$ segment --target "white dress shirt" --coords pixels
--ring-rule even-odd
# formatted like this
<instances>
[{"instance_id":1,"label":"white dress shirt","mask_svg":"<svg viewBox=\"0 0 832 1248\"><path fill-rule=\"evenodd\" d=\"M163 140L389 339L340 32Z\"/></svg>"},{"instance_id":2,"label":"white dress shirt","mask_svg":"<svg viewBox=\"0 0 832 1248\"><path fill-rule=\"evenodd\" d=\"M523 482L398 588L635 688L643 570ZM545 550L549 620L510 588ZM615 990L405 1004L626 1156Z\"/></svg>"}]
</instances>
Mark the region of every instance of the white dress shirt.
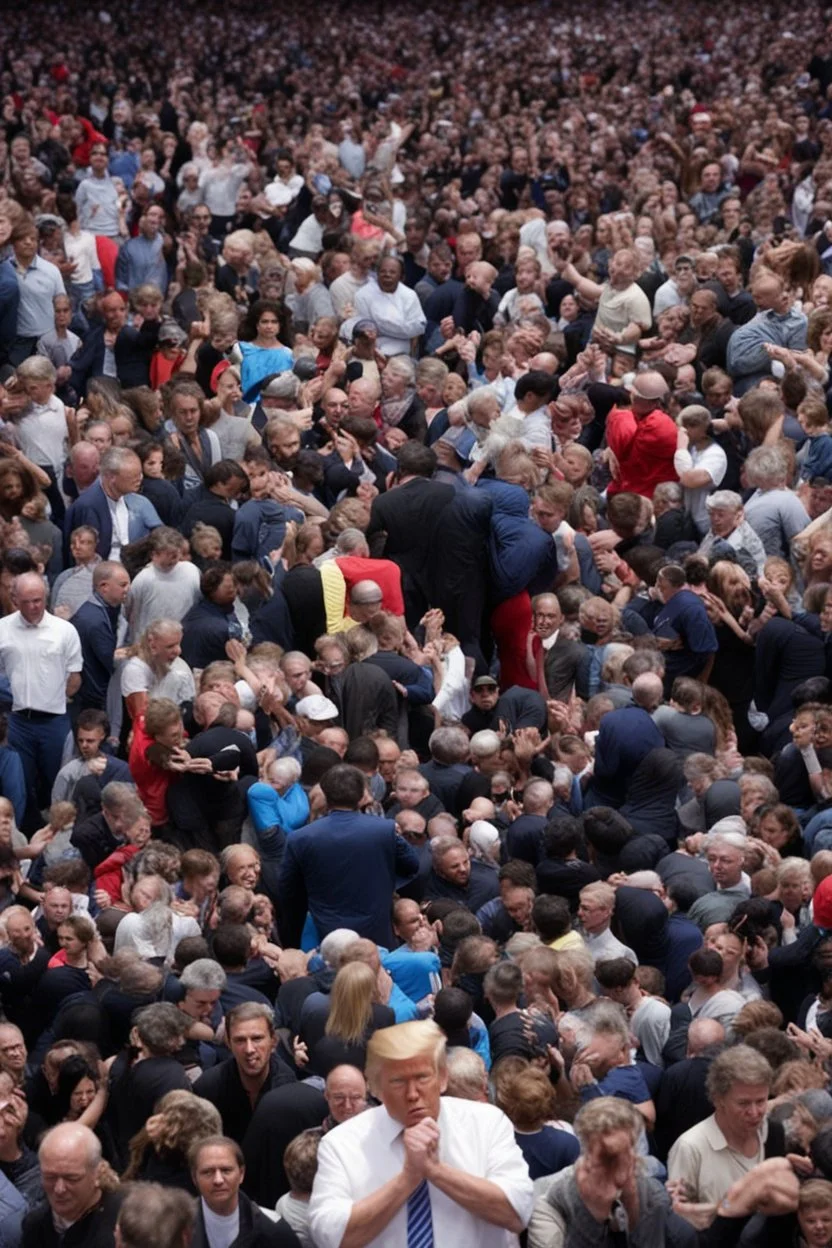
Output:
<instances>
[{"instance_id":1,"label":"white dress shirt","mask_svg":"<svg viewBox=\"0 0 832 1248\"><path fill-rule=\"evenodd\" d=\"M116 500L106 496L111 519L112 528L111 545L108 559L112 561L119 561L122 548L129 544L129 512L123 496Z\"/></svg>"},{"instance_id":2,"label":"white dress shirt","mask_svg":"<svg viewBox=\"0 0 832 1248\"><path fill-rule=\"evenodd\" d=\"M39 624L30 626L17 611L0 620L0 669L8 676L11 686L14 711L31 710L63 715L66 710L65 687L70 674L81 672L83 667L82 649L78 633L70 622L45 612Z\"/></svg>"},{"instance_id":3,"label":"white dress shirt","mask_svg":"<svg viewBox=\"0 0 832 1248\"><path fill-rule=\"evenodd\" d=\"M403 1128L382 1106L364 1112L333 1129L320 1140L318 1164L310 1205L310 1229L317 1248L339 1248L355 1203L368 1196L401 1173L405 1159ZM534 1188L508 1118L494 1106L443 1096L438 1122L440 1132L439 1159L450 1166L496 1184L504 1193L525 1226L529 1220L534 1202ZM516 1235L468 1212L437 1188L429 1184L434 1240L438 1248L509 1248L519 1242ZM407 1206L405 1202L378 1237L370 1241L369 1248L407 1248Z\"/></svg>"}]
</instances>

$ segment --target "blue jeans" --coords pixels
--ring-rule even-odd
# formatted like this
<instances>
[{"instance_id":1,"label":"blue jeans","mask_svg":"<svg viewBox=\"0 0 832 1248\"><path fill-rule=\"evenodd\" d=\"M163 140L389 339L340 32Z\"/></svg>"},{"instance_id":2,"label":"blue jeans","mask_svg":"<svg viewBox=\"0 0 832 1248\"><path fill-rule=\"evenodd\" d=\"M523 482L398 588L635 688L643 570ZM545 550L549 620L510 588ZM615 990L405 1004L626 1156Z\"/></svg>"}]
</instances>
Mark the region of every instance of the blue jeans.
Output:
<instances>
[{"instance_id":1,"label":"blue jeans","mask_svg":"<svg viewBox=\"0 0 832 1248\"><path fill-rule=\"evenodd\" d=\"M27 797L26 815L21 830L29 836L42 825L40 811L50 805L52 788L60 766L65 741L71 727L68 714L28 718L25 712L13 712L9 718L8 743L20 756L26 781Z\"/></svg>"}]
</instances>

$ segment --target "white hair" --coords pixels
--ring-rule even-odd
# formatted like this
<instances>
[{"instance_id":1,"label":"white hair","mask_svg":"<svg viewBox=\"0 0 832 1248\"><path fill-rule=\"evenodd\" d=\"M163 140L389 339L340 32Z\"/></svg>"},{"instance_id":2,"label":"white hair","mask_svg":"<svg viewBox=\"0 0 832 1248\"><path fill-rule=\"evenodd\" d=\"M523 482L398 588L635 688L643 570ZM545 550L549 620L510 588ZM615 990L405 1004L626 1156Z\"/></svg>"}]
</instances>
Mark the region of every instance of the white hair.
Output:
<instances>
[{"instance_id":1,"label":"white hair","mask_svg":"<svg viewBox=\"0 0 832 1248\"><path fill-rule=\"evenodd\" d=\"M351 929L336 929L331 932L321 941L320 950L321 956L329 967L336 969L340 966L340 962L347 947L359 939L359 934Z\"/></svg>"}]
</instances>

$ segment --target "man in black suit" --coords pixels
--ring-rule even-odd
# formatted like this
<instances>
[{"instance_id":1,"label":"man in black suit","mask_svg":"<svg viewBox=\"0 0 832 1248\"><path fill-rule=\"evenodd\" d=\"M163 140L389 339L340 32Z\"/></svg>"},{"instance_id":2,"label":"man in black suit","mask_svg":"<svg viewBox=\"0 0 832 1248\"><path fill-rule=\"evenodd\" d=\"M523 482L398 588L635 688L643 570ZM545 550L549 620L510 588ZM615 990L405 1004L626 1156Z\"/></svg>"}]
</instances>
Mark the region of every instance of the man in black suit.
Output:
<instances>
[{"instance_id":1,"label":"man in black suit","mask_svg":"<svg viewBox=\"0 0 832 1248\"><path fill-rule=\"evenodd\" d=\"M430 604L431 560L435 557L436 539L440 530L442 514L455 495L453 486L431 480L437 466L435 451L411 440L396 451L397 468L393 488L373 500L367 537L372 557L388 557L401 567L406 620L410 630L416 628Z\"/></svg>"},{"instance_id":2,"label":"man in black suit","mask_svg":"<svg viewBox=\"0 0 832 1248\"><path fill-rule=\"evenodd\" d=\"M100 1185L99 1172L102 1157L101 1144L89 1128L76 1122L65 1122L48 1131L40 1146L39 1155L44 1191L48 1202L37 1206L24 1217L22 1227L22 1242L25 1248L58 1248L110 1248L114 1241L114 1230L121 1199L120 1192L103 1192Z\"/></svg>"},{"instance_id":3,"label":"man in black suit","mask_svg":"<svg viewBox=\"0 0 832 1248\"><path fill-rule=\"evenodd\" d=\"M107 352L112 352L116 375L124 388L150 385L150 359L156 349L156 343L159 336L159 320L146 318L138 328L126 324L127 310L123 297L112 289L108 294L102 296L98 305L102 320L95 324L69 362L72 369L71 386L79 398L86 393L87 383L92 377L104 377Z\"/></svg>"},{"instance_id":4,"label":"man in black suit","mask_svg":"<svg viewBox=\"0 0 832 1248\"><path fill-rule=\"evenodd\" d=\"M563 613L556 595L546 593L535 596L532 601L533 629L542 646L543 673L549 697L561 701L568 701L573 691L577 672L586 654L586 647L580 642L566 637L563 633Z\"/></svg>"}]
</instances>

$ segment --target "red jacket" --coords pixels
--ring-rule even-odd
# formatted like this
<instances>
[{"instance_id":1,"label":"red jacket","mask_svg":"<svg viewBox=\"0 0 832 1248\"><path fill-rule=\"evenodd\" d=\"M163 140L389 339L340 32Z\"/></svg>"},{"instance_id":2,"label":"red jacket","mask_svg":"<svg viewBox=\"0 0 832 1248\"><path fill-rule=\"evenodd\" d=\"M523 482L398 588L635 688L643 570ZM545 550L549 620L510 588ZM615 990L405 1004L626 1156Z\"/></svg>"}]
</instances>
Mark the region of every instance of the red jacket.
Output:
<instances>
[{"instance_id":1,"label":"red jacket","mask_svg":"<svg viewBox=\"0 0 832 1248\"><path fill-rule=\"evenodd\" d=\"M123 870L126 865L139 851L140 846L128 844L114 851L94 869L94 880L96 889L100 889L108 893L113 903L120 903L122 899Z\"/></svg>"},{"instance_id":2,"label":"red jacket","mask_svg":"<svg viewBox=\"0 0 832 1248\"><path fill-rule=\"evenodd\" d=\"M655 488L659 483L679 480L673 462L677 444L678 431L673 419L658 408L639 420L631 410L613 408L608 415L606 429L607 444L615 455L619 466L619 477L608 486L608 495L620 492L633 492L651 499Z\"/></svg>"}]
</instances>

